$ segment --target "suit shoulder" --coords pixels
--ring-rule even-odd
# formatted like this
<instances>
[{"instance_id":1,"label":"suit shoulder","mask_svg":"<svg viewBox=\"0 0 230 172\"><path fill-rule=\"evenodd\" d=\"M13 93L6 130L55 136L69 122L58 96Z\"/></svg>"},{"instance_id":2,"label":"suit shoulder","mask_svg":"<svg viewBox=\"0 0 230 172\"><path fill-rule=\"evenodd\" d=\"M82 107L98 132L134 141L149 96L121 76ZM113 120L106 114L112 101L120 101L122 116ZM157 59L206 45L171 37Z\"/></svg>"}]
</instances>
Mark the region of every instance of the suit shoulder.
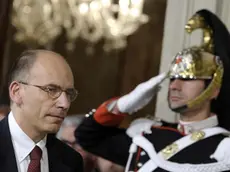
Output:
<instances>
[{"instance_id":1,"label":"suit shoulder","mask_svg":"<svg viewBox=\"0 0 230 172\"><path fill-rule=\"evenodd\" d=\"M83 172L83 159L80 153L75 150L69 146L58 139L56 138L54 138L54 140L56 147L57 151L61 154L61 157L63 157L63 161L65 164L73 169L78 172Z\"/></svg>"},{"instance_id":2,"label":"suit shoulder","mask_svg":"<svg viewBox=\"0 0 230 172\"><path fill-rule=\"evenodd\" d=\"M133 137L137 135L141 135L143 133L150 134L151 132L151 128L154 127L165 127L176 128L177 124L169 123L157 118L152 119L148 118L140 118L135 120L130 124L130 125L126 132L128 136L132 138Z\"/></svg>"},{"instance_id":3,"label":"suit shoulder","mask_svg":"<svg viewBox=\"0 0 230 172\"><path fill-rule=\"evenodd\" d=\"M61 151L69 156L72 156L78 158L82 158L80 153L75 150L66 144L59 140L60 139L55 138L56 142L60 148L61 149L64 151Z\"/></svg>"}]
</instances>

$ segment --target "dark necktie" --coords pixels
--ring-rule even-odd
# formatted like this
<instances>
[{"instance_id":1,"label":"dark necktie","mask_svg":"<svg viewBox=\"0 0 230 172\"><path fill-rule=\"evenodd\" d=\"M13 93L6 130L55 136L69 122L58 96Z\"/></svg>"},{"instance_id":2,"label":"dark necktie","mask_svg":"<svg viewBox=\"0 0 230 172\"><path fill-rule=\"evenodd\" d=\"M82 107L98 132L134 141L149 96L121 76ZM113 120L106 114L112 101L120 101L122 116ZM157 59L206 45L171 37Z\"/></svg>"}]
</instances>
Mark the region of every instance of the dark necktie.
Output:
<instances>
[{"instance_id":1,"label":"dark necktie","mask_svg":"<svg viewBox=\"0 0 230 172\"><path fill-rule=\"evenodd\" d=\"M30 162L28 168L28 172L41 172L40 162L42 155L42 150L37 146L36 145L32 151L31 150L30 157Z\"/></svg>"}]
</instances>

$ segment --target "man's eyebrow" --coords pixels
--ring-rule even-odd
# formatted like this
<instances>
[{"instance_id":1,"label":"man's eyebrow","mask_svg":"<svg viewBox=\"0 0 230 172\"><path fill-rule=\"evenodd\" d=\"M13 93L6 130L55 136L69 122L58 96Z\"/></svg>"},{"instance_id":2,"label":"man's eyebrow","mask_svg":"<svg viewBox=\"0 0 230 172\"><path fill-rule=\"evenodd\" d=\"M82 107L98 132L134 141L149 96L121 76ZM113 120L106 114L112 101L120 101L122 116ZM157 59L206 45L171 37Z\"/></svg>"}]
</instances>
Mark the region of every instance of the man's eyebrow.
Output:
<instances>
[{"instance_id":1,"label":"man's eyebrow","mask_svg":"<svg viewBox=\"0 0 230 172\"><path fill-rule=\"evenodd\" d=\"M54 84L50 83L43 85L45 87L52 87L61 88L61 86L59 85Z\"/></svg>"},{"instance_id":2,"label":"man's eyebrow","mask_svg":"<svg viewBox=\"0 0 230 172\"><path fill-rule=\"evenodd\" d=\"M52 87L61 88L66 90L71 89L75 89L75 87L73 86L65 88L63 88L59 85L51 83L45 85L43 86L48 86Z\"/></svg>"},{"instance_id":3,"label":"man's eyebrow","mask_svg":"<svg viewBox=\"0 0 230 172\"><path fill-rule=\"evenodd\" d=\"M46 84L46 86L50 86L57 87L61 87L59 85L55 84Z\"/></svg>"}]
</instances>

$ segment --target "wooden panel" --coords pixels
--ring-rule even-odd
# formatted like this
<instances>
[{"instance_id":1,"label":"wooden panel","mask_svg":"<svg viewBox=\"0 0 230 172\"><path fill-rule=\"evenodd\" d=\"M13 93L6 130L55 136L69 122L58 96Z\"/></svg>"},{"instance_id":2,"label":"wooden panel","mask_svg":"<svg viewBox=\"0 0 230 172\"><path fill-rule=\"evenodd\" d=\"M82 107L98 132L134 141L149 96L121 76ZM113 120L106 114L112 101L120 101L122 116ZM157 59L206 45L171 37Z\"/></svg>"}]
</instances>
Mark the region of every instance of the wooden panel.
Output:
<instances>
[{"instance_id":1,"label":"wooden panel","mask_svg":"<svg viewBox=\"0 0 230 172\"><path fill-rule=\"evenodd\" d=\"M95 52L91 56L87 55L86 51L87 43L80 39L76 43L76 49L72 54L68 54L63 47L61 38L57 43L55 49L57 51L65 56L68 62L69 62L74 73L75 81L75 85L79 92L79 96L73 104L70 110L70 113L84 113L88 112L92 108L96 108L100 103L117 94L116 89L118 83L118 79L117 77L119 69L119 62L122 57L120 52L112 52L108 54L104 53L102 49L102 44L95 45Z\"/></svg>"},{"instance_id":2,"label":"wooden panel","mask_svg":"<svg viewBox=\"0 0 230 172\"><path fill-rule=\"evenodd\" d=\"M0 63L1 68L0 71L0 76L1 78L0 83L2 86L4 79L4 74L5 76L4 69L5 71L4 65L5 67L4 59L5 47L7 43L7 36L9 32L8 33L8 28L10 21L10 13L12 5L12 1L14 0L0 0L0 60L1 58Z\"/></svg>"},{"instance_id":3,"label":"wooden panel","mask_svg":"<svg viewBox=\"0 0 230 172\"><path fill-rule=\"evenodd\" d=\"M141 27L137 33L129 37L129 45L127 48L125 56L126 62L123 70L124 72L122 79L121 93L126 93L130 91L135 88L135 86L144 81L145 81L158 74L161 54L163 35L164 22L166 6L166 0L152 0L150 1L146 1L145 6L145 11L150 17L150 22L147 24ZM129 122L134 118L147 115L147 114L154 115L155 107L155 98L151 103L142 110L138 112L135 116L132 116L126 119L125 123Z\"/></svg>"}]
</instances>

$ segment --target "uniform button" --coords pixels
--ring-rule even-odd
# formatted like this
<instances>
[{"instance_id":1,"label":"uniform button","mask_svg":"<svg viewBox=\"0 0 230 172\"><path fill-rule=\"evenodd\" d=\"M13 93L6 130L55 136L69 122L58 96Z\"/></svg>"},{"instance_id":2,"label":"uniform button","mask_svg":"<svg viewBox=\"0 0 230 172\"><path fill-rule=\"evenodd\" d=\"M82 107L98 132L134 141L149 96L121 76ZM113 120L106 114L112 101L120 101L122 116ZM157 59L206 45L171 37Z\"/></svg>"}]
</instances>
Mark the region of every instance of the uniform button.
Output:
<instances>
[{"instance_id":1,"label":"uniform button","mask_svg":"<svg viewBox=\"0 0 230 172\"><path fill-rule=\"evenodd\" d=\"M142 156L146 155L146 152L143 151L139 154Z\"/></svg>"},{"instance_id":2,"label":"uniform button","mask_svg":"<svg viewBox=\"0 0 230 172\"><path fill-rule=\"evenodd\" d=\"M92 109L93 114L95 111L96 113L96 109Z\"/></svg>"},{"instance_id":3,"label":"uniform button","mask_svg":"<svg viewBox=\"0 0 230 172\"><path fill-rule=\"evenodd\" d=\"M140 167L144 164L141 163L138 163L137 166Z\"/></svg>"},{"instance_id":4,"label":"uniform button","mask_svg":"<svg viewBox=\"0 0 230 172\"><path fill-rule=\"evenodd\" d=\"M84 116L88 118L88 117L91 115L87 114Z\"/></svg>"},{"instance_id":5,"label":"uniform button","mask_svg":"<svg viewBox=\"0 0 230 172\"><path fill-rule=\"evenodd\" d=\"M89 115L92 115L93 114L92 110L90 113L89 111Z\"/></svg>"}]
</instances>

